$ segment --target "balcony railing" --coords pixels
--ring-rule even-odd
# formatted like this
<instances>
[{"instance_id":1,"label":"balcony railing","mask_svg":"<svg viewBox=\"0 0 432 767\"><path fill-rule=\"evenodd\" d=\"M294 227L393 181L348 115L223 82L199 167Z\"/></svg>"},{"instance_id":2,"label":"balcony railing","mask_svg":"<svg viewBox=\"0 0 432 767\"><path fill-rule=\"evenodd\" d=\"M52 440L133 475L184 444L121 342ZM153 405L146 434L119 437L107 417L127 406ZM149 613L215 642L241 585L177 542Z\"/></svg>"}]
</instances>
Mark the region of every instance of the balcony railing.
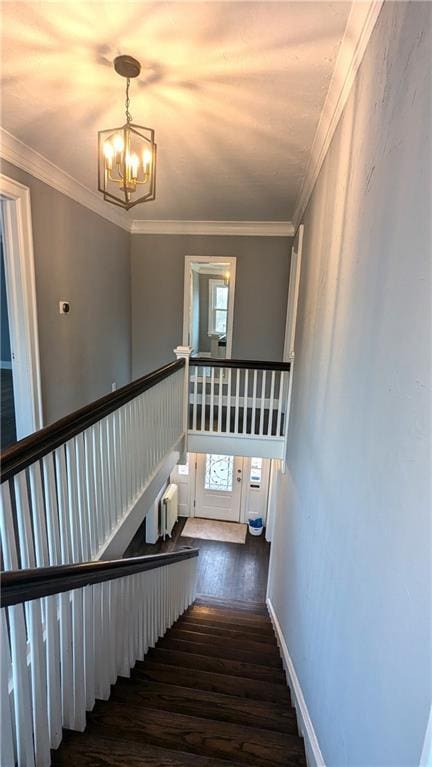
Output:
<instances>
[{"instance_id":1,"label":"balcony railing","mask_svg":"<svg viewBox=\"0 0 432 767\"><path fill-rule=\"evenodd\" d=\"M189 409L188 413L189 447L198 452L218 452L215 443L212 450L206 448L209 444L208 437L219 438L220 452L237 450L239 455L261 455L265 457L282 458L286 432L286 410L289 387L289 363L191 357L189 364Z\"/></svg>"}]
</instances>

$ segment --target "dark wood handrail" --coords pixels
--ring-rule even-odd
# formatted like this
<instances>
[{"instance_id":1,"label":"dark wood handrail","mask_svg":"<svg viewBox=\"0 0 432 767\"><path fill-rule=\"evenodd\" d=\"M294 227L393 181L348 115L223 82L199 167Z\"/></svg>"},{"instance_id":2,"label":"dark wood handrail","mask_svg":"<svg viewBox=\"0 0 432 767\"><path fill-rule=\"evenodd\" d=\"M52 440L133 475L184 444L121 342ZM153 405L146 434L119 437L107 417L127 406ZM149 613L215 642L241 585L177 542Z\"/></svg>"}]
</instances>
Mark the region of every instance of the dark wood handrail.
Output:
<instances>
[{"instance_id":1,"label":"dark wood handrail","mask_svg":"<svg viewBox=\"0 0 432 767\"><path fill-rule=\"evenodd\" d=\"M96 561L74 564L7 571L1 573L1 590L0 594L1 608L61 593L90 585L104 582L154 569L199 556L199 549L185 547L176 551L166 553L107 561Z\"/></svg>"},{"instance_id":2,"label":"dark wood handrail","mask_svg":"<svg viewBox=\"0 0 432 767\"><path fill-rule=\"evenodd\" d=\"M48 426L19 441L1 453L0 458L0 482L7 480L50 452L128 402L184 367L186 361L182 358L162 367L120 388L116 391L108 394L79 409Z\"/></svg>"},{"instance_id":3,"label":"dark wood handrail","mask_svg":"<svg viewBox=\"0 0 432 767\"><path fill-rule=\"evenodd\" d=\"M226 368L234 368L254 370L283 371L290 371L290 362L265 361L232 359L203 357L190 357L190 366Z\"/></svg>"}]
</instances>

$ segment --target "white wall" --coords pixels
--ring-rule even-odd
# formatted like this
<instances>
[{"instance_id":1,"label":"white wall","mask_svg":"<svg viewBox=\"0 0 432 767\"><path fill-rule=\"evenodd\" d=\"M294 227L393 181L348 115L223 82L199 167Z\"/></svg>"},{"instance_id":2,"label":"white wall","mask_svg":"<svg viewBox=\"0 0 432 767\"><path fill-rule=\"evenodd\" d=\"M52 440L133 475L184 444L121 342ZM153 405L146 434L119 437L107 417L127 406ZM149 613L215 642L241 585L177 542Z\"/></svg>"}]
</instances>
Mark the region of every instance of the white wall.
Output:
<instances>
[{"instance_id":1,"label":"white wall","mask_svg":"<svg viewBox=\"0 0 432 767\"><path fill-rule=\"evenodd\" d=\"M383 8L306 213L291 421L286 475L279 478L279 498L272 549L269 595L279 619L327 767L413 767L419 763L429 710L431 679L431 528L429 428L430 422L431 317L430 140L431 4L387 2Z\"/></svg>"}]
</instances>

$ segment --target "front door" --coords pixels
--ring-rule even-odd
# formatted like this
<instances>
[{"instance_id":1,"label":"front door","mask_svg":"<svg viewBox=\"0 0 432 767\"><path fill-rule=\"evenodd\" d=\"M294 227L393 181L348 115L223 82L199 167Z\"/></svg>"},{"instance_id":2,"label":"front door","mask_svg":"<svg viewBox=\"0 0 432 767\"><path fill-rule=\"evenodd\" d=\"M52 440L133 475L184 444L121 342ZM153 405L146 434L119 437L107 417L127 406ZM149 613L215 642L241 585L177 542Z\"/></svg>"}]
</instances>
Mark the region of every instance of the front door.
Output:
<instances>
[{"instance_id":1,"label":"front door","mask_svg":"<svg viewBox=\"0 0 432 767\"><path fill-rule=\"evenodd\" d=\"M240 522L240 511L243 458L222 455L208 454L197 454L195 516L223 521Z\"/></svg>"}]
</instances>

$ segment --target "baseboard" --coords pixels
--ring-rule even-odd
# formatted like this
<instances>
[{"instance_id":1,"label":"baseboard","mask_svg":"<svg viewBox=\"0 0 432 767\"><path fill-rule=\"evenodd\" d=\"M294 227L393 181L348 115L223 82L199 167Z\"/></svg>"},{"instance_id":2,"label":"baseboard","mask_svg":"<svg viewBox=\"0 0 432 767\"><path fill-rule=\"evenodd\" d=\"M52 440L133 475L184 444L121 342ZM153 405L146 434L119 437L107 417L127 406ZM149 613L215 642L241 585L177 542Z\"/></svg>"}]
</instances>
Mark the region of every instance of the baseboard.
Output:
<instances>
[{"instance_id":1,"label":"baseboard","mask_svg":"<svg viewBox=\"0 0 432 767\"><path fill-rule=\"evenodd\" d=\"M297 676L293 662L290 656L284 636L274 608L270 599L267 597L266 603L268 608L271 620L274 628L281 653L284 667L287 677L287 681L291 691L293 705L295 706L297 713L298 724L300 732L304 739L305 748L308 767L325 767L325 762L319 746L318 740L308 711L299 680Z\"/></svg>"}]
</instances>

